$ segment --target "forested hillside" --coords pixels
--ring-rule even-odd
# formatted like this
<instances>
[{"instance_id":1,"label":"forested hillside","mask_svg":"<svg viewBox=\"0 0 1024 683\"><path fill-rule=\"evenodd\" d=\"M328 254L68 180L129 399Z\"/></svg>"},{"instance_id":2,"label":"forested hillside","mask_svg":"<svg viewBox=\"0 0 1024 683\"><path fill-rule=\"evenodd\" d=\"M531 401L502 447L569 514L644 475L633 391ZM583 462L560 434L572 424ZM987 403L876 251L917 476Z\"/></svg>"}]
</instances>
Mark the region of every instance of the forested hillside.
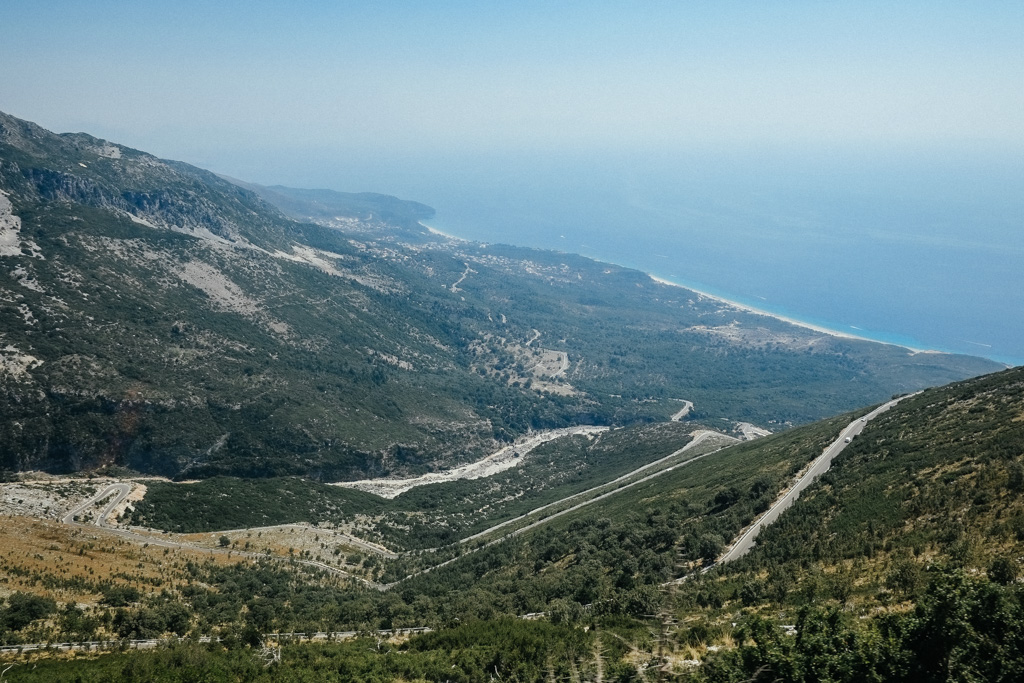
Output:
<instances>
[{"instance_id":1,"label":"forested hillside","mask_svg":"<svg viewBox=\"0 0 1024 683\"><path fill-rule=\"evenodd\" d=\"M1024 594L1019 583L1024 535L1024 371L1019 369L926 391L877 418L843 454L819 484L806 492L790 511L760 535L756 551L734 564L680 588L677 599L691 610L706 605L701 622L722 630L738 615L747 622L741 637L751 645L716 654L699 679L736 680L751 676L787 680L1018 680L1024 673L1020 625L1024 610ZM796 625L796 637L785 635L780 623Z\"/></svg>"},{"instance_id":2,"label":"forested hillside","mask_svg":"<svg viewBox=\"0 0 1024 683\"><path fill-rule=\"evenodd\" d=\"M468 243L430 235L415 223L429 207L378 195L305 192L273 187L266 195L294 215L325 222L324 226L290 219L253 192L187 164L165 160L84 134L54 134L10 116L0 115L0 433L0 469L103 472L120 467L184 479L228 474L249 477L300 475L326 481L425 471L471 460L528 431L579 424L622 425L666 420L687 400L696 404L689 416L728 430L742 420L776 431L909 391L993 370L997 365L977 358L915 353L899 347L839 338L747 313L679 288L659 284L640 273L571 255Z\"/></svg>"},{"instance_id":3,"label":"forested hillside","mask_svg":"<svg viewBox=\"0 0 1024 683\"><path fill-rule=\"evenodd\" d=\"M82 662L61 671L48 664L35 673L23 666L12 681L66 674L133 680L128 669L171 680L209 666L250 681L267 675L257 652L264 633L429 626L442 631L397 645L372 640L332 645L288 645L273 670L285 681L315 675L342 680L443 680L489 680L489 676L523 680L567 679L648 680L652 679L710 681L1019 680L1022 672L1021 520L1024 516L1024 368L920 392L868 422L827 474L808 489L743 559L703 572L742 528L768 507L794 477L858 412L717 451L489 547L465 546L450 564L403 580L410 571L449 556L413 553L374 560L371 575L391 584L375 589L306 565L246 560L239 563L188 560L178 552L139 554L139 570L102 579L73 578L57 567L28 569L33 550L9 555L2 567L13 593L2 613L8 643L33 638L90 638L105 633L127 638L210 633L226 639L215 646L179 646L166 652ZM35 552L76 558L108 552L82 540L61 541L52 532ZM75 594L100 596L95 610L59 604ZM511 618L531 613L553 625L540 625Z\"/></svg>"}]
</instances>

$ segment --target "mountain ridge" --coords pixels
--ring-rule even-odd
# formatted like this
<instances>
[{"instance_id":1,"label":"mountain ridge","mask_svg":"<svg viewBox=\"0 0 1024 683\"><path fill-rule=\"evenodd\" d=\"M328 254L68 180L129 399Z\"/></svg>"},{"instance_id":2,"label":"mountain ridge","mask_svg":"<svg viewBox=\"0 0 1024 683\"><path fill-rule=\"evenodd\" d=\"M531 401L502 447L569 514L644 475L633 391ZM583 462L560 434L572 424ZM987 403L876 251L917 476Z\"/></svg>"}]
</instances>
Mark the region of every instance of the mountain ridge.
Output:
<instances>
[{"instance_id":1,"label":"mountain ridge","mask_svg":"<svg viewBox=\"0 0 1024 683\"><path fill-rule=\"evenodd\" d=\"M63 471L121 466L176 477L310 475L325 481L425 471L472 460L529 431L581 424L619 425L669 419L682 399L695 401L694 419L755 422L774 430L917 388L995 369L995 364L966 356L913 356L893 347L833 338L748 314L684 290L662 286L638 272L573 255L451 240L424 231L416 220L429 206L372 195L287 190L294 205L328 196L335 204L305 212L325 224L293 221L254 192L200 169L81 134L56 135L7 115L0 115L0 186L7 200L0 285L3 424L0 468ZM355 202L343 224L335 224L344 201ZM405 216L383 220L380 206Z\"/></svg>"},{"instance_id":2,"label":"mountain ridge","mask_svg":"<svg viewBox=\"0 0 1024 683\"><path fill-rule=\"evenodd\" d=\"M405 236L411 239L426 232L420 221L435 217L435 209L415 201L404 200L388 195L370 192L350 193L326 189L307 189L293 188L280 185L264 186L220 175L228 181L254 192L267 202L295 220L352 230L363 224L374 222L399 226L405 230Z\"/></svg>"},{"instance_id":3,"label":"mountain ridge","mask_svg":"<svg viewBox=\"0 0 1024 683\"><path fill-rule=\"evenodd\" d=\"M999 365L970 357L930 354L808 330L653 281L642 273L568 254L451 240L363 213L376 196L329 195L336 204L306 212L322 224L294 222L254 193L184 164L165 162L82 135L62 136L0 118L0 468L82 472L74 477L2 477L0 641L14 644L119 639L187 638L165 650L7 666L11 680L157 680L219 675L257 680L490 678L718 681L759 680L1020 680L1022 604L1020 548L1024 530L1024 367L946 383ZM434 471L475 459L518 436L571 424L614 426L541 444L515 467L489 478L422 485L389 500L321 482ZM736 561L703 570L869 405L931 385L868 422L819 479ZM268 646L281 633L336 633L343 629L376 635L344 644ZM697 427L749 437L765 432L747 422L779 432L724 448L698 443ZM438 628L392 645L381 629ZM160 473L198 483L156 481L137 472ZM319 201L299 191L289 201ZM120 474L117 484L90 474Z\"/></svg>"}]
</instances>

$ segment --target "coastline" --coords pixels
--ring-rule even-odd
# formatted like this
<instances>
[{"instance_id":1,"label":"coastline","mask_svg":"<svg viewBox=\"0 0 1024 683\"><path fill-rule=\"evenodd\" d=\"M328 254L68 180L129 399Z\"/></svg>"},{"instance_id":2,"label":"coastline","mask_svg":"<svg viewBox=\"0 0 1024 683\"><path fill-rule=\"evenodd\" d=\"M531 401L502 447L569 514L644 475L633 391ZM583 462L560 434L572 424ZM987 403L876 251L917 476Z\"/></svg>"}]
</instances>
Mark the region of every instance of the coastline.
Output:
<instances>
[{"instance_id":1,"label":"coastline","mask_svg":"<svg viewBox=\"0 0 1024 683\"><path fill-rule=\"evenodd\" d=\"M432 234L438 236L451 240L463 242L467 242L472 241L455 236L430 226L422 221L418 221L418 224Z\"/></svg>"},{"instance_id":2,"label":"coastline","mask_svg":"<svg viewBox=\"0 0 1024 683\"><path fill-rule=\"evenodd\" d=\"M841 338L885 344L907 349L914 354L941 354L946 352L935 350L917 348L894 342L880 340L850 333L803 321L722 297L690 286L682 285L649 273L644 273L652 280L663 285L684 289L695 293L703 297L719 302L728 306L745 312L773 318L794 325L820 333Z\"/></svg>"},{"instance_id":3,"label":"coastline","mask_svg":"<svg viewBox=\"0 0 1024 683\"><path fill-rule=\"evenodd\" d=\"M822 334L838 338L882 344L907 350L911 354L976 355L969 352L929 348L911 344L917 340L907 340L912 343L886 338L882 335L875 337L833 328L827 324L815 323L734 300L719 294L714 294L703 289L699 285L683 284L653 274L640 267L626 265L603 259L598 256L587 256L578 252L569 252L598 262L639 271L656 283L687 290L740 311L768 317ZM420 225L431 234L457 242L477 242L486 245L483 241L463 238L441 230L420 221ZM977 356L1000 364L1007 368L1024 364L1016 359L996 358L988 356ZM520 245L529 248L553 251L559 251L551 247L543 247Z\"/></svg>"},{"instance_id":4,"label":"coastline","mask_svg":"<svg viewBox=\"0 0 1024 683\"><path fill-rule=\"evenodd\" d=\"M895 342L872 338L832 329L806 322L794 317L784 315L736 301L692 287L673 282L652 273L640 270L657 284L669 287L677 287L745 312L772 317L785 323L823 334L844 339L854 339L858 341L867 341L906 349L912 353L947 353L934 349L918 348ZM459 242L473 242L463 238L459 238L448 232L444 232L427 224L421 220L420 224L425 229L438 237ZM632 267L619 264L611 264L623 267ZM602 259L593 259L600 262Z\"/></svg>"}]
</instances>

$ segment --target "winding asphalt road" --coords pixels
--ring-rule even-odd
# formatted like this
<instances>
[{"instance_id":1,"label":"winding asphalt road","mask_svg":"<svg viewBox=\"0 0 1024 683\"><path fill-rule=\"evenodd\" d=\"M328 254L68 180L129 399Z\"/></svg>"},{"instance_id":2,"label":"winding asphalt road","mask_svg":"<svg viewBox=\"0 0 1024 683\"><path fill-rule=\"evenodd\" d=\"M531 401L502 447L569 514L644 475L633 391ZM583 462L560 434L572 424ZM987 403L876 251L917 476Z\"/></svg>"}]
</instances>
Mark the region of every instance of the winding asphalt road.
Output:
<instances>
[{"instance_id":1,"label":"winding asphalt road","mask_svg":"<svg viewBox=\"0 0 1024 683\"><path fill-rule=\"evenodd\" d=\"M66 514L61 521L66 524L78 524L74 518L99 501L116 492L117 494L104 508L98 517L93 520L94 525L106 528L106 519L115 507L121 503L131 492L131 485L126 483L115 483L108 486Z\"/></svg>"},{"instance_id":2,"label":"winding asphalt road","mask_svg":"<svg viewBox=\"0 0 1024 683\"><path fill-rule=\"evenodd\" d=\"M886 403L846 426L839 435L810 466L805 474L767 512L742 534L727 552L714 564L701 571L707 571L716 565L733 561L743 556L751 550L761 529L777 520L781 515L817 477L828 471L834 458L863 430L867 422L896 405L904 396ZM89 526L73 519L98 501L114 493L118 494L105 507L93 524L123 537L135 540L143 540L153 545L195 549L213 553L217 550L164 540L106 526L106 517L131 492L130 484L119 483L109 485L61 518L64 523L76 526ZM480 548L490 546L580 508L713 454L716 450L669 467L551 515L493 540ZM710 432L702 432L680 450L596 488L603 488L678 455L711 437L723 435ZM304 634L264 634L267 639L285 637L316 640L354 637L356 632ZM395 583L382 585L352 576L380 590L387 590L407 579L428 572L455 561L457 557L415 573ZM463 541L471 540L544 509L590 492L586 491L534 510L520 517L495 526ZM101 649L110 643L91 642L87 643L59 643L51 646L58 650ZM129 648L138 649L155 647L163 641L153 640L128 641ZM24 651L44 648L45 644L1 647L0 652ZM298 560L298 562L343 574L347 573L319 562ZM377 632L383 634L426 632L427 627ZM234 551L236 555L257 557L255 553ZM689 577L684 577L669 583L682 581ZM199 640L209 642L209 636Z\"/></svg>"},{"instance_id":3,"label":"winding asphalt road","mask_svg":"<svg viewBox=\"0 0 1024 683\"><path fill-rule=\"evenodd\" d=\"M526 532L560 517L619 493L634 486L641 484L719 452L724 446L629 482L594 497L553 513L527 525L516 529L450 559L415 572L393 583L380 585L379 590L388 590L407 580L430 572L457 561L467 554L485 549ZM496 525L484 531L462 540L460 543L478 538L497 529L530 516L540 511L603 488L634 476L638 473L679 455L699 445L712 438L721 437L731 442L738 442L736 438L716 432L702 430L696 434L693 440L680 449L658 460L636 469L609 482L540 507L518 517Z\"/></svg>"},{"instance_id":4,"label":"winding asphalt road","mask_svg":"<svg viewBox=\"0 0 1024 683\"><path fill-rule=\"evenodd\" d=\"M759 519L745 531L725 554L715 564L731 562L747 554L755 544L755 540L761 529L776 521L782 513L792 505L802 492L818 477L829 470L833 459L864 429L868 421L889 410L905 397L901 397L884 404L866 415L851 422L811 465L797 483L783 496ZM706 571L716 565L711 565L702 571Z\"/></svg>"},{"instance_id":5,"label":"winding asphalt road","mask_svg":"<svg viewBox=\"0 0 1024 683\"><path fill-rule=\"evenodd\" d=\"M620 486L553 513L523 527L513 530L469 551L474 552L503 541L606 498L718 452L720 448L622 484L646 470L653 468L715 438L728 442L737 442L735 438L716 432L702 430L694 433L694 439L673 453L637 468L613 480L546 505L540 506L521 516L498 524L470 537L462 539L461 543L471 541L550 508L614 485ZM231 549L213 548L167 539L133 530L107 526L106 517L131 492L131 483L113 483L65 514L61 521L68 525L89 528L100 527L106 532L131 541L145 543L153 546L193 550L209 554L229 554L234 556L266 559L264 554ZM444 566L460 558L456 557L407 576L391 584L380 584L317 561L274 557L273 559L298 563L348 577L379 590L387 590L408 579ZM112 493L118 493L91 524L75 521L75 517ZM365 549L382 554L395 555L366 544Z\"/></svg>"},{"instance_id":6,"label":"winding asphalt road","mask_svg":"<svg viewBox=\"0 0 1024 683\"><path fill-rule=\"evenodd\" d=\"M717 562L722 563L733 561L750 551L760 530L777 519L816 478L829 469L832 461L864 427L867 421L896 405L900 399L894 399L845 427L837 439L813 462L801 479L746 531ZM116 483L108 486L85 502L77 506L62 518L63 523L82 527L90 525L75 521L75 517L94 504L113 493L118 493L105 507L93 524L126 539L145 542L152 545L197 550L208 553L224 553L229 551L204 547L164 539L106 525L107 515L130 494L131 484ZM463 543L472 541L550 508L634 477L646 469L652 468L693 448L714 437L733 438L714 432L703 431L695 433L693 440L682 448L660 459L642 466L609 482L538 508L518 517L496 525L459 541ZM502 535L470 551L476 551L503 541L637 485L716 453L718 449L629 482ZM412 577L435 570L460 558L456 557L410 575L392 584L379 584L316 561L308 560L290 560L350 577L379 590L387 590ZM256 553L233 550L232 555L244 557L266 557ZM367 546L366 550L381 553L380 549ZM715 564L702 570L707 571Z\"/></svg>"},{"instance_id":7,"label":"winding asphalt road","mask_svg":"<svg viewBox=\"0 0 1024 683\"><path fill-rule=\"evenodd\" d=\"M545 510L562 504L573 499L587 495L629 479L646 470L660 465L667 461L680 455L685 452L702 444L710 438L721 437L724 441L739 442L733 437L708 430L699 430L693 433L694 438L681 448L664 457L641 466L619 477L586 490L575 493L558 500L533 509L519 516L500 523L458 541L461 545L467 543L490 534L499 529L523 520ZM592 503L628 486L623 486L613 491L574 506L544 518L541 522L545 522ZM633 485L664 473L676 467L674 466L628 485ZM515 533L520 533L527 528L532 528L538 524L534 523Z\"/></svg>"}]
</instances>

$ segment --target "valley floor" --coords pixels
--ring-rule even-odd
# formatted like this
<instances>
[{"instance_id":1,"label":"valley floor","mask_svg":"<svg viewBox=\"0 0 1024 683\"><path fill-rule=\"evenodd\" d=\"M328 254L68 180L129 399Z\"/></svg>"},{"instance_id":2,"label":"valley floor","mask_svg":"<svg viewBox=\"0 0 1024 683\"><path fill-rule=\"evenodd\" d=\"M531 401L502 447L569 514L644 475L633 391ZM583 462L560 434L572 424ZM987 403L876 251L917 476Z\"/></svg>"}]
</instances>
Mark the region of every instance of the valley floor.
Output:
<instances>
[{"instance_id":1,"label":"valley floor","mask_svg":"<svg viewBox=\"0 0 1024 683\"><path fill-rule=\"evenodd\" d=\"M390 500L418 486L456 481L463 479L478 479L488 477L520 464L523 458L541 444L567 436L579 435L592 436L609 430L610 427L580 426L532 433L519 439L513 444L504 447L480 460L442 472L433 472L411 478L380 478L340 482L334 485L364 491Z\"/></svg>"}]
</instances>

